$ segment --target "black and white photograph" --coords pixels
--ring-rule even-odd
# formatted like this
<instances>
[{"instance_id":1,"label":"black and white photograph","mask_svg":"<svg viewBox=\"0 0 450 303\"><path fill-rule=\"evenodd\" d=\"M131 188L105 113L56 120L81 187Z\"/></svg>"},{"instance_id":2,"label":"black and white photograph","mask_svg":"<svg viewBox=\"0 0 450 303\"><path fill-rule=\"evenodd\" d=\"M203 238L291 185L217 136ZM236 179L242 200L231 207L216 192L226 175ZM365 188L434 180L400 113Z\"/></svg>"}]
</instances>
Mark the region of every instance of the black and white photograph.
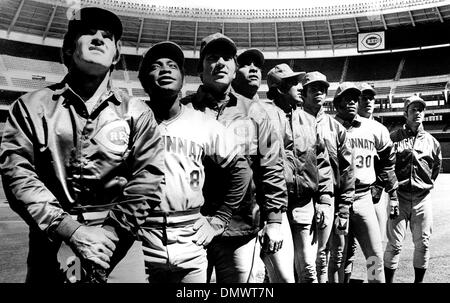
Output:
<instances>
[{"instance_id":1,"label":"black and white photograph","mask_svg":"<svg viewBox=\"0 0 450 303\"><path fill-rule=\"evenodd\" d=\"M224 302L233 298L275 302L282 294L278 284L450 283L450 0L352 0L278 1L131 0L0 0L0 284L56 285L71 284L170 284L170 299Z\"/></svg>"}]
</instances>

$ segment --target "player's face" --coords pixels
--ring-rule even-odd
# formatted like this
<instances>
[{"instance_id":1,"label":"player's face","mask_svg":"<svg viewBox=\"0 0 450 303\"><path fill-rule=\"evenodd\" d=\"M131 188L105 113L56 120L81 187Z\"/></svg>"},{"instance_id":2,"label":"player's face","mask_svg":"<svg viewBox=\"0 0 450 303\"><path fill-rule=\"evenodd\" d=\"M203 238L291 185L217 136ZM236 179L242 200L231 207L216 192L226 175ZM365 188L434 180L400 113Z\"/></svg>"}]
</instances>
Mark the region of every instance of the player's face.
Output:
<instances>
[{"instance_id":1,"label":"player's face","mask_svg":"<svg viewBox=\"0 0 450 303\"><path fill-rule=\"evenodd\" d=\"M301 84L297 78L293 77L294 78L290 78L283 80L281 90L284 91L287 96L290 100L291 104L299 105L299 104L303 103L302 95L302 90L303 88Z\"/></svg>"},{"instance_id":2,"label":"player's face","mask_svg":"<svg viewBox=\"0 0 450 303\"><path fill-rule=\"evenodd\" d=\"M357 104L359 96L359 94L352 92L346 92L341 96L340 100L337 105L337 110L340 115L341 116L347 119L352 119L356 116L357 112Z\"/></svg>"},{"instance_id":3,"label":"player's face","mask_svg":"<svg viewBox=\"0 0 450 303\"><path fill-rule=\"evenodd\" d=\"M368 91L366 93L366 91L361 94L361 95L359 99L358 108L359 113L360 111L361 116L367 117L371 116L374 110L375 104L375 96L372 92Z\"/></svg>"},{"instance_id":4,"label":"player's face","mask_svg":"<svg viewBox=\"0 0 450 303\"><path fill-rule=\"evenodd\" d=\"M423 122L425 114L424 107L422 104L418 103L414 103L410 105L409 105L405 114L406 114L406 119L408 123L413 124L420 124Z\"/></svg>"},{"instance_id":5,"label":"player's face","mask_svg":"<svg viewBox=\"0 0 450 303\"><path fill-rule=\"evenodd\" d=\"M205 55L203 62L203 66L202 79L204 85L214 89L221 90L230 86L232 81L236 75L236 63L232 54L226 51L222 50L216 48Z\"/></svg>"},{"instance_id":6,"label":"player's face","mask_svg":"<svg viewBox=\"0 0 450 303\"><path fill-rule=\"evenodd\" d=\"M323 106L328 90L328 89L326 85L320 82L314 82L303 88L306 90L305 106L307 105L313 108L319 108Z\"/></svg>"},{"instance_id":7,"label":"player's face","mask_svg":"<svg viewBox=\"0 0 450 303\"><path fill-rule=\"evenodd\" d=\"M86 73L92 75L98 75L105 74L110 69L111 65L117 63L116 55L117 49L116 42L113 34L109 31L94 29L88 29L81 33L76 42L75 50L73 56L73 61L77 68Z\"/></svg>"},{"instance_id":8,"label":"player's face","mask_svg":"<svg viewBox=\"0 0 450 303\"><path fill-rule=\"evenodd\" d=\"M246 62L242 65L241 65L237 71L236 76L235 82L240 86L243 85L252 87L256 89L260 88L262 75L261 73L261 69L255 65L253 61L249 62Z\"/></svg>"},{"instance_id":9,"label":"player's face","mask_svg":"<svg viewBox=\"0 0 450 303\"><path fill-rule=\"evenodd\" d=\"M153 93L172 95L177 95L181 89L183 84L183 75L181 70L177 63L171 59L167 58L160 58L151 63L149 71L148 79L146 85L149 91Z\"/></svg>"}]
</instances>

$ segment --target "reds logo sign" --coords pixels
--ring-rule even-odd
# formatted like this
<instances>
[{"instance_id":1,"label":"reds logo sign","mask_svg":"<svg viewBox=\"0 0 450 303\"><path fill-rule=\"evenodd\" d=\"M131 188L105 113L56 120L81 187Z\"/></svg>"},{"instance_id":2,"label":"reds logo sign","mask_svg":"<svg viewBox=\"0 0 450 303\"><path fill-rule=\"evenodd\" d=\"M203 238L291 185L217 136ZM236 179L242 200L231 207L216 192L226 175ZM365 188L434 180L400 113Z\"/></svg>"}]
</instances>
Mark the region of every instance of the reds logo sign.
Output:
<instances>
[{"instance_id":1,"label":"reds logo sign","mask_svg":"<svg viewBox=\"0 0 450 303\"><path fill-rule=\"evenodd\" d=\"M366 48L370 49L374 49L378 48L381 44L383 40L381 36L379 34L375 34L373 33L366 36L362 39L362 43Z\"/></svg>"},{"instance_id":2,"label":"reds logo sign","mask_svg":"<svg viewBox=\"0 0 450 303\"><path fill-rule=\"evenodd\" d=\"M126 151L128 144L129 140L130 130L129 126L127 122L122 120L114 121L103 126L94 138L96 142L102 145L113 152L118 153L122 153Z\"/></svg>"}]
</instances>

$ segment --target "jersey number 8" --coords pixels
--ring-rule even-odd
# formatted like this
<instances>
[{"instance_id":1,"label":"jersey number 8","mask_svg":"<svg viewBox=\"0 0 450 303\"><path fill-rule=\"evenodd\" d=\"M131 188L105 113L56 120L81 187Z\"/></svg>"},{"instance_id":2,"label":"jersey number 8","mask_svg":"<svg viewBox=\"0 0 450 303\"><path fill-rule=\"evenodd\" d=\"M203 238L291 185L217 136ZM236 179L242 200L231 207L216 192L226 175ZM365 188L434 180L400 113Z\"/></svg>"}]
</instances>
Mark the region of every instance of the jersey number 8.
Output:
<instances>
[{"instance_id":1,"label":"jersey number 8","mask_svg":"<svg viewBox=\"0 0 450 303\"><path fill-rule=\"evenodd\" d=\"M198 190L200 186L200 172L197 170L193 170L190 174L190 185L193 190Z\"/></svg>"}]
</instances>

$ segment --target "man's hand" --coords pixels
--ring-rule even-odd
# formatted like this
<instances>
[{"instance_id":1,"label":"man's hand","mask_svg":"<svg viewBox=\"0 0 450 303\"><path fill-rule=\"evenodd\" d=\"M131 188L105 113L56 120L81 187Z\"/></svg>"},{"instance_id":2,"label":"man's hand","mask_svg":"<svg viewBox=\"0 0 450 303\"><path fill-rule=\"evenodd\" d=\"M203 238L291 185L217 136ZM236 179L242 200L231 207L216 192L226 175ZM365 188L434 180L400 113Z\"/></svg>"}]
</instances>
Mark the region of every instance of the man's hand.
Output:
<instances>
[{"instance_id":1,"label":"man's hand","mask_svg":"<svg viewBox=\"0 0 450 303\"><path fill-rule=\"evenodd\" d=\"M77 255L78 254L83 260L89 261L97 265L101 268L106 269L110 267L109 265L110 259L116 247L115 243L119 240L115 234L103 228L95 226L86 226L82 225L75 231L69 240L69 244Z\"/></svg>"},{"instance_id":2,"label":"man's hand","mask_svg":"<svg viewBox=\"0 0 450 303\"><path fill-rule=\"evenodd\" d=\"M331 213L331 209L330 205L326 204L316 204L315 207L315 218L317 225L319 229L323 229L327 227L328 223L329 220L331 216L330 211Z\"/></svg>"},{"instance_id":3,"label":"man's hand","mask_svg":"<svg viewBox=\"0 0 450 303\"><path fill-rule=\"evenodd\" d=\"M398 197L390 197L390 200L389 205L390 209L389 218L392 219L396 219L399 215L399 202L397 198Z\"/></svg>"},{"instance_id":4,"label":"man's hand","mask_svg":"<svg viewBox=\"0 0 450 303\"><path fill-rule=\"evenodd\" d=\"M377 204L379 202L382 195L383 189L383 187L375 185L374 185L372 186L371 187L371 192L374 205L375 204Z\"/></svg>"},{"instance_id":5,"label":"man's hand","mask_svg":"<svg viewBox=\"0 0 450 303\"><path fill-rule=\"evenodd\" d=\"M281 232L281 223L267 223L263 229L259 234L259 240L261 244L261 248L264 253L275 253L279 251L282 247L283 241L283 236Z\"/></svg>"},{"instance_id":6,"label":"man's hand","mask_svg":"<svg viewBox=\"0 0 450 303\"><path fill-rule=\"evenodd\" d=\"M194 223L193 229L196 231L194 243L198 245L203 245L205 248L213 239L213 238L223 233L225 229L225 223L221 220L215 217L202 217Z\"/></svg>"}]
</instances>

